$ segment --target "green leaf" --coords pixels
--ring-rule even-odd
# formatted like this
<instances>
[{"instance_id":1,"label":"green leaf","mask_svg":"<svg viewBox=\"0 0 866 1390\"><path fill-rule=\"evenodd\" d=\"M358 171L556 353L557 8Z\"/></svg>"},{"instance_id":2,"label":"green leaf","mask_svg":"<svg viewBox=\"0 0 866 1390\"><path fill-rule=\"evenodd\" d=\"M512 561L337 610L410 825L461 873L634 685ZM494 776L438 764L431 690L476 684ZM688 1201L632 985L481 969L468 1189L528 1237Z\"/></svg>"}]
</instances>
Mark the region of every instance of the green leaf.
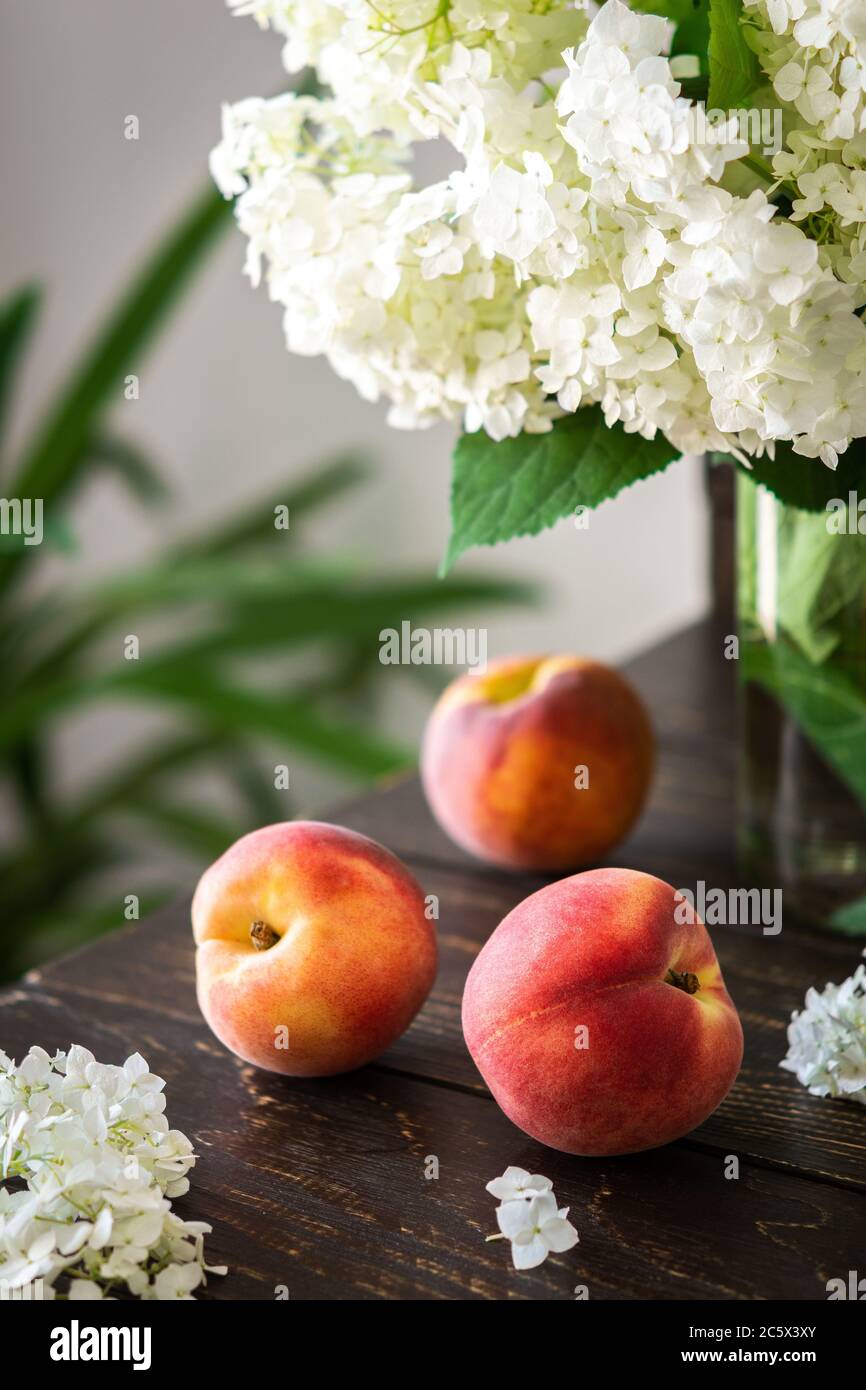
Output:
<instances>
[{"instance_id":1,"label":"green leaf","mask_svg":"<svg viewBox=\"0 0 866 1390\"><path fill-rule=\"evenodd\" d=\"M85 449L88 462L102 467L118 475L137 499L148 506L163 502L169 497L169 491L164 481L143 450L133 443L107 434L97 436Z\"/></svg>"},{"instance_id":2,"label":"green leaf","mask_svg":"<svg viewBox=\"0 0 866 1390\"><path fill-rule=\"evenodd\" d=\"M700 61L702 73L709 74L708 53L710 34L709 9L709 0L682 0L676 7L678 14L674 17L676 26L671 48L671 57L687 54L696 56Z\"/></svg>"},{"instance_id":3,"label":"green leaf","mask_svg":"<svg viewBox=\"0 0 866 1390\"><path fill-rule=\"evenodd\" d=\"M827 661L849 633L860 634L866 594L866 536L858 534L838 534L828 530L824 515L784 508L778 519L778 605L779 623L812 664Z\"/></svg>"},{"instance_id":4,"label":"green leaf","mask_svg":"<svg viewBox=\"0 0 866 1390\"><path fill-rule=\"evenodd\" d=\"M593 508L631 484L661 470L680 455L660 434L651 442L625 432L621 425L606 426L600 406L592 405L556 422L550 431L494 442L483 432L462 435L455 450L451 502L452 532L442 569L445 573L460 555L475 545L490 545L519 536L537 534L580 506Z\"/></svg>"},{"instance_id":5,"label":"green leaf","mask_svg":"<svg viewBox=\"0 0 866 1390\"><path fill-rule=\"evenodd\" d=\"M866 807L866 699L855 683L831 663L815 666L795 647L783 640L770 645L748 642L741 644L740 671L742 681L755 681L783 705L808 739L860 801Z\"/></svg>"},{"instance_id":6,"label":"green leaf","mask_svg":"<svg viewBox=\"0 0 866 1390\"><path fill-rule=\"evenodd\" d=\"M45 819L47 813L46 794L46 750L38 738L31 736L20 741L9 750L7 769L13 784L17 803L27 814L30 819L37 824Z\"/></svg>"},{"instance_id":7,"label":"green leaf","mask_svg":"<svg viewBox=\"0 0 866 1390\"><path fill-rule=\"evenodd\" d=\"M129 925L124 916L122 898L118 897L103 903L74 904L55 900L44 914L35 914L27 920L26 938L19 936L9 943L9 953L0 964L0 979L14 979L23 973L110 931ZM154 912L173 896L177 896L177 889L160 887L139 896L139 912L142 920Z\"/></svg>"},{"instance_id":8,"label":"green leaf","mask_svg":"<svg viewBox=\"0 0 866 1390\"><path fill-rule=\"evenodd\" d=\"M5 426L14 379L35 321L41 300L41 291L38 286L30 285L15 292L0 307L0 435Z\"/></svg>"},{"instance_id":9,"label":"green leaf","mask_svg":"<svg viewBox=\"0 0 866 1390\"><path fill-rule=\"evenodd\" d=\"M707 104L708 109L732 110L749 104L748 99L763 79L756 55L747 42L740 21L743 15L742 0L710 0L709 15L709 64L710 82Z\"/></svg>"},{"instance_id":10,"label":"green leaf","mask_svg":"<svg viewBox=\"0 0 866 1390\"><path fill-rule=\"evenodd\" d=\"M710 33L709 20L710 0L630 0L629 6L632 10L661 16L669 20L675 27L670 49L671 57L686 54L695 56L700 60L702 73L706 74L708 70L708 49Z\"/></svg>"},{"instance_id":11,"label":"green leaf","mask_svg":"<svg viewBox=\"0 0 866 1390\"><path fill-rule=\"evenodd\" d=\"M297 520L359 484L369 476L369 469L365 460L358 455L348 454L320 466L298 482L286 482L274 495L256 502L227 524L216 526L201 536L194 535L170 550L168 558L188 560L211 558L233 552L273 539L290 540ZM287 532L275 527L275 509L279 506L288 508L290 528Z\"/></svg>"},{"instance_id":12,"label":"green leaf","mask_svg":"<svg viewBox=\"0 0 866 1390\"><path fill-rule=\"evenodd\" d=\"M180 845L207 860L217 857L241 835L242 827L198 808L179 804L156 792L142 790L131 794L124 801L123 809L145 822L162 837L174 845Z\"/></svg>"},{"instance_id":13,"label":"green leaf","mask_svg":"<svg viewBox=\"0 0 866 1390\"><path fill-rule=\"evenodd\" d=\"M254 825L262 825L291 818L291 810L286 791L275 789L273 764L266 773L258 766L246 744L239 742L234 749L230 746L221 753L220 764L246 804Z\"/></svg>"},{"instance_id":14,"label":"green leaf","mask_svg":"<svg viewBox=\"0 0 866 1390\"><path fill-rule=\"evenodd\" d=\"M209 187L163 240L102 328L45 417L8 495L53 501L67 488L86 459L86 447L101 413L119 398L119 387L127 373L140 371L143 354L198 262L231 218L231 204ZM23 556L19 553L0 556L0 580L11 575Z\"/></svg>"},{"instance_id":15,"label":"green leaf","mask_svg":"<svg viewBox=\"0 0 866 1390\"><path fill-rule=\"evenodd\" d=\"M99 832L89 835L79 835L65 842L47 838L42 833L28 839L22 851L4 858L2 864L3 913L0 917L0 936L34 916L49 912L62 900L74 895L97 874L114 867L125 858L123 848L111 844L106 836Z\"/></svg>"},{"instance_id":16,"label":"green leaf","mask_svg":"<svg viewBox=\"0 0 866 1390\"><path fill-rule=\"evenodd\" d=\"M135 615L175 610L184 603L218 605L215 615L197 619L195 633L152 655L150 665L194 667L204 661L246 651L274 649L283 652L302 644L362 640L373 650L380 630L429 612L530 599L536 591L524 584L492 579L454 578L445 583L404 574L380 582L362 581L355 570L335 574L317 572L323 568L295 556L291 564L280 566L243 560L164 565L102 585L87 599L79 599L65 621L42 620L29 645L26 632L14 644L16 663L8 678L6 705L0 712L0 745L5 721L17 711L27 722L41 709L44 716L56 697L62 705L73 697L63 678L82 662L89 647L116 622L128 623ZM40 644L47 635L47 650Z\"/></svg>"},{"instance_id":17,"label":"green leaf","mask_svg":"<svg viewBox=\"0 0 866 1390\"><path fill-rule=\"evenodd\" d=\"M207 671L144 668L133 673L121 674L113 686L131 696L144 696L183 706L216 729L274 739L353 775L370 778L408 769L414 761L408 751L390 740L359 727L330 718L290 693L283 697L234 686Z\"/></svg>"},{"instance_id":18,"label":"green leaf","mask_svg":"<svg viewBox=\"0 0 866 1390\"><path fill-rule=\"evenodd\" d=\"M629 8L635 11L657 15L670 20L673 24L678 25L688 20L694 11L706 10L708 0L629 0Z\"/></svg>"},{"instance_id":19,"label":"green leaf","mask_svg":"<svg viewBox=\"0 0 866 1390\"><path fill-rule=\"evenodd\" d=\"M829 468L818 459L804 457L795 453L790 443L776 443L775 458L766 457L753 461L750 468L739 462L737 466L754 481L761 484L787 505L804 510L816 512L826 511L828 502L837 499L847 500L849 491L861 492L866 484L866 440L858 439L853 441L845 453L840 456L836 470Z\"/></svg>"},{"instance_id":20,"label":"green leaf","mask_svg":"<svg viewBox=\"0 0 866 1390\"><path fill-rule=\"evenodd\" d=\"M862 897L837 909L831 916L829 920L831 925L837 930L845 934L856 937L866 935L866 897Z\"/></svg>"}]
</instances>

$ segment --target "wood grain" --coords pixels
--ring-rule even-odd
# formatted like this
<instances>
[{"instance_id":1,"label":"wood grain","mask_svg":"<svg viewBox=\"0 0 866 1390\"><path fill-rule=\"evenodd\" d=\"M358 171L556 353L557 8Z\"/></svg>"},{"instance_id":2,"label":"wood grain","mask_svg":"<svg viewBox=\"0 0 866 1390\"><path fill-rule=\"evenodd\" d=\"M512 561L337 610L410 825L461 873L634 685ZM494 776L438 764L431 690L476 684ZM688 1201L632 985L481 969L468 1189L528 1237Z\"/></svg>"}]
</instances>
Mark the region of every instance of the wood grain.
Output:
<instances>
[{"instance_id":1,"label":"wood grain","mask_svg":"<svg viewBox=\"0 0 866 1390\"><path fill-rule=\"evenodd\" d=\"M197 1012L188 906L183 902L34 973L0 997L0 1045L15 1056L37 1041L48 1049L79 1041L111 1061L139 1049L168 1081L170 1121L194 1137L201 1158L183 1212L214 1224L210 1255L229 1264L229 1278L210 1281L207 1298L273 1298L278 1287L299 1299L573 1298L576 1285L586 1285L591 1299L822 1299L827 1280L863 1263L866 1114L861 1106L812 1098L777 1065L785 1050L785 1024L808 986L849 975L860 955L856 944L786 924L778 937L756 927L712 929L726 981L743 1018L747 1049L742 1073L726 1102L698 1131L661 1151L612 1160L579 1159L543 1149L511 1126L488 1095L463 1044L458 1015L463 982L476 952L505 913L546 880L506 874L475 864L434 826L415 778L339 807L331 818L370 834L400 853L439 904L440 971L433 993L412 1027L376 1064L350 1076L315 1082L272 1077L241 1064L215 1041ZM733 850L734 725L732 668L723 655L723 633L707 624L679 635L628 667L654 713L660 748L659 771L650 807L635 832L616 854L616 863L653 872L680 887L738 885ZM486 1244L495 1205L483 1186L510 1163L548 1174L579 1228L580 1246L518 1276L502 1243ZM424 1179L428 1157L438 1159L439 1178ZM730 1155L739 1159L739 1178L724 1177Z\"/></svg>"},{"instance_id":2,"label":"wood grain","mask_svg":"<svg viewBox=\"0 0 866 1390\"><path fill-rule=\"evenodd\" d=\"M139 1047L168 1082L169 1119L194 1136L199 1157L191 1192L177 1204L182 1215L214 1224L208 1257L231 1268L227 1278L210 1278L206 1297L273 1299L283 1287L292 1298L489 1299L571 1299L582 1283L591 1298L821 1298L828 1279L855 1267L861 1250L861 1198L849 1191L742 1165L738 1180L725 1179L723 1159L677 1145L633 1158L581 1160L544 1149L515 1130L492 1102L375 1067L327 1081L292 1081L251 1069L224 1052L199 1020L154 1011L148 1003L102 1002L91 1011L45 988L32 988L5 1004L4 1033L54 1049L74 1036L101 1056L118 1058ZM579 1247L526 1274L514 1272L504 1243L484 1240L495 1229L494 1202L483 1186L512 1162L548 1174L578 1227ZM431 1156L437 1158L439 1178L424 1178Z\"/></svg>"},{"instance_id":3,"label":"wood grain","mask_svg":"<svg viewBox=\"0 0 866 1390\"><path fill-rule=\"evenodd\" d=\"M803 937L768 936L718 928L713 935L728 987L740 1012L746 1039L744 1065L735 1087L718 1111L685 1142L866 1191L866 1126L861 1108L811 1097L778 1064L786 1049L785 1027L793 1009L802 1005L805 983L841 980L851 967L851 947L846 941L808 943ZM431 996L407 1033L381 1059L379 1065L394 1072L457 1087L486 1098L488 1093L464 1045L459 1014L463 983L476 953L504 915L521 899L522 890L512 883L491 884L461 873L424 866L419 874L425 891L439 897L440 969ZM155 916L147 926L117 932L97 955L88 949L30 975L30 983L96 1011L104 1002L126 1008L146 1000L149 1011L190 1024L199 1020L194 991L194 957L186 903ZM147 951L142 951L141 932L147 931ZM134 955L136 970L128 969Z\"/></svg>"}]
</instances>

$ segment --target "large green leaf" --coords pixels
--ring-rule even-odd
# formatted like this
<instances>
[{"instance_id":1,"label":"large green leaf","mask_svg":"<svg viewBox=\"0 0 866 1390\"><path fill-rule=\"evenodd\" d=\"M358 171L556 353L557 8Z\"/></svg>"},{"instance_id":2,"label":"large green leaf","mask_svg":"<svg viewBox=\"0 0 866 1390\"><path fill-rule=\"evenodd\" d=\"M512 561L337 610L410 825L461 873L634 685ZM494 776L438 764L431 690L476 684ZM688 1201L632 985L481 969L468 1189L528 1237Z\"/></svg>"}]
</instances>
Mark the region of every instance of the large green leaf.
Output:
<instances>
[{"instance_id":1,"label":"large green leaf","mask_svg":"<svg viewBox=\"0 0 866 1390\"><path fill-rule=\"evenodd\" d=\"M866 806L866 698L856 684L831 662L814 665L794 646L783 640L769 645L747 642L741 645L741 680L754 681L781 702L805 735L862 803Z\"/></svg>"},{"instance_id":2,"label":"large green leaf","mask_svg":"<svg viewBox=\"0 0 866 1390\"><path fill-rule=\"evenodd\" d=\"M9 949L2 962L3 973L12 978L57 956L80 946L87 941L128 925L123 913L122 899L116 896L104 902L73 905L56 901L49 904L45 912L33 915L27 922L26 935L18 935L5 943ZM159 886L139 895L139 914L142 919L154 912L173 896L177 896L177 890L166 886Z\"/></svg>"},{"instance_id":3,"label":"large green leaf","mask_svg":"<svg viewBox=\"0 0 866 1390\"><path fill-rule=\"evenodd\" d=\"M123 810L147 824L163 838L167 839L177 847L182 847L207 860L216 858L242 834L244 827L208 811L179 803L151 790L141 790L129 795L123 803Z\"/></svg>"},{"instance_id":4,"label":"large green leaf","mask_svg":"<svg viewBox=\"0 0 866 1390\"><path fill-rule=\"evenodd\" d=\"M31 331L34 325L41 298L41 292L37 286L31 285L14 292L0 307L0 435L4 429L16 372L19 366Z\"/></svg>"},{"instance_id":5,"label":"large green leaf","mask_svg":"<svg viewBox=\"0 0 866 1390\"><path fill-rule=\"evenodd\" d=\"M675 28L670 48L672 58L683 54L693 55L699 59L703 76L703 92L706 92L706 74L708 69L709 21L710 0L629 0L631 10L659 15L669 20ZM688 89L687 94L691 96L692 92ZM684 84L684 88L692 84Z\"/></svg>"},{"instance_id":6,"label":"large green leaf","mask_svg":"<svg viewBox=\"0 0 866 1390\"><path fill-rule=\"evenodd\" d=\"M287 482L274 494L247 507L229 522L213 526L204 533L191 536L170 549L168 559L186 561L225 555L270 540L286 541L294 536L297 522L321 506L353 488L369 476L369 468L363 457L355 454L346 454L316 468L314 472L295 482ZM281 532L275 525L276 507L287 507L290 521L290 530Z\"/></svg>"},{"instance_id":7,"label":"large green leaf","mask_svg":"<svg viewBox=\"0 0 866 1390\"><path fill-rule=\"evenodd\" d=\"M164 502L168 496L168 489L163 479L144 451L134 443L104 432L98 436L85 448L88 462L116 475L139 501L146 505Z\"/></svg>"},{"instance_id":8,"label":"large green leaf","mask_svg":"<svg viewBox=\"0 0 866 1390\"><path fill-rule=\"evenodd\" d=\"M197 718L199 727L235 735L275 738L357 776L372 777L404 768L412 762L405 750L395 743L357 726L330 719L304 698L266 694L231 682L196 662L164 659L155 661L127 662L119 669L91 678L68 678L51 686L40 687L4 705L0 713L0 750L13 746L33 729L44 731L48 721L85 703L115 697L174 705Z\"/></svg>"},{"instance_id":9,"label":"large green leaf","mask_svg":"<svg viewBox=\"0 0 866 1390\"><path fill-rule=\"evenodd\" d=\"M858 532L839 534L829 531L823 515L785 508L777 519L778 579L778 612L780 625L813 665L827 661L843 642L849 647L852 639L863 648L862 621L866 605L866 537Z\"/></svg>"},{"instance_id":10,"label":"large green leaf","mask_svg":"<svg viewBox=\"0 0 866 1390\"><path fill-rule=\"evenodd\" d=\"M850 491L861 493L866 485L866 440L856 439L839 458L837 469L830 469L818 459L804 457L795 453L791 445L785 442L775 444L775 458L764 457L752 461L750 468L738 462L738 467L755 482L760 483L786 504L807 511L825 511L829 501L836 499L847 500Z\"/></svg>"},{"instance_id":11,"label":"large green leaf","mask_svg":"<svg viewBox=\"0 0 866 1390\"><path fill-rule=\"evenodd\" d=\"M31 635L17 633L15 666L8 675L5 708L0 711L0 743L8 720L44 717L51 708L72 700L76 680L86 688L90 677L76 675L91 646L121 621L127 633L141 616L176 613L180 604L213 605L198 613L193 636L185 636L148 657L151 665L190 667L235 653L268 650L287 651L301 644L363 642L373 651L380 630L429 613L527 600L536 593L529 585L495 579L453 578L446 582L403 574L381 582L359 579L356 567L328 566L295 557L290 565L264 564L246 559L165 564L98 587L91 595L45 619Z\"/></svg>"},{"instance_id":12,"label":"large green leaf","mask_svg":"<svg viewBox=\"0 0 866 1390\"><path fill-rule=\"evenodd\" d=\"M727 111L749 105L749 99L762 80L761 70L756 56L746 41L741 23L743 8L741 0L710 0L709 15L709 65L710 79L707 103L708 109Z\"/></svg>"},{"instance_id":13,"label":"large green leaf","mask_svg":"<svg viewBox=\"0 0 866 1390\"><path fill-rule=\"evenodd\" d=\"M27 663L27 651L35 646L39 665L30 675L45 679L63 669L122 612L129 616L181 601L214 601L222 597L241 598L246 584L268 584L275 598L284 597L312 575L347 574L347 566L328 565L293 556L291 568L252 564L233 555L277 539L285 546L298 535L297 523L368 476L367 464L357 455L343 455L298 481L288 482L272 496L245 508L229 522L218 524L172 545L150 566L65 598L43 596L28 610L20 611L6 633L0 625L0 658L3 645L15 654L15 676ZM287 506L292 524L288 532L275 529L275 507Z\"/></svg>"},{"instance_id":14,"label":"large green leaf","mask_svg":"<svg viewBox=\"0 0 866 1390\"><path fill-rule=\"evenodd\" d=\"M866 935L866 898L861 897L837 909L830 917L830 924L838 931L844 934L856 937Z\"/></svg>"},{"instance_id":15,"label":"large green leaf","mask_svg":"<svg viewBox=\"0 0 866 1390\"><path fill-rule=\"evenodd\" d=\"M231 204L209 187L168 235L136 278L73 372L52 408L45 412L42 423L9 490L9 496L42 498L46 505L57 499L74 479L79 468L87 462L86 447L102 411L119 397L119 389L126 373L140 371L143 354L187 280L220 230L231 222ZM20 562L23 552L0 555L0 579L10 574Z\"/></svg>"},{"instance_id":16,"label":"large green leaf","mask_svg":"<svg viewBox=\"0 0 866 1390\"><path fill-rule=\"evenodd\" d=\"M43 818L22 843L12 848L0 861L0 879L7 902L13 883L32 893L35 883L45 878L46 866L67 858L76 869L92 870L82 845L91 845L96 824L104 821L109 813L124 805L128 798L148 790L168 775L175 774L206 757L213 760L226 750L226 739L215 731L191 735L173 736L150 746L106 777L100 778L66 804L54 805L50 818ZM103 861L98 857L94 868Z\"/></svg>"},{"instance_id":17,"label":"large green leaf","mask_svg":"<svg viewBox=\"0 0 866 1390\"><path fill-rule=\"evenodd\" d=\"M652 442L628 433L618 424L607 427L600 406L592 405L556 422L547 434L525 434L496 443L483 432L462 435L455 450L451 502L452 531L442 571L447 570L461 554L475 545L489 545L519 536L537 534L580 506L593 508L631 484L661 470L680 455L660 434Z\"/></svg>"},{"instance_id":18,"label":"large green leaf","mask_svg":"<svg viewBox=\"0 0 866 1390\"><path fill-rule=\"evenodd\" d=\"M184 668L156 669L144 666L139 670L120 674L105 686L132 697L153 698L164 704L176 703L215 729L278 740L285 746L329 764L352 775L367 778L405 770L413 764L412 755L397 743L363 728L330 718L303 700L269 694L231 684L210 672Z\"/></svg>"}]
</instances>

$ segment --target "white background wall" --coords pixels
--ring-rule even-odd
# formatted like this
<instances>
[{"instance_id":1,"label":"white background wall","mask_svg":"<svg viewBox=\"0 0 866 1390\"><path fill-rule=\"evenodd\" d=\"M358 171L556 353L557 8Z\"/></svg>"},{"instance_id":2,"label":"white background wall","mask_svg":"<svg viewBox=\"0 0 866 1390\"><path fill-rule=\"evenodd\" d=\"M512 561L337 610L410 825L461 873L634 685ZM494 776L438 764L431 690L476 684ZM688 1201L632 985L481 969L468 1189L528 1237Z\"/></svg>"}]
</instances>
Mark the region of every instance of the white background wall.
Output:
<instances>
[{"instance_id":1,"label":"white background wall","mask_svg":"<svg viewBox=\"0 0 866 1390\"><path fill-rule=\"evenodd\" d=\"M3 293L31 277L46 284L49 299L19 401L16 437L20 439L39 406L143 252L205 180L207 153L217 137L220 101L280 90L280 39L230 15L220 0L0 0L0 133L4 202L0 239ZM119 407L120 423L158 457L178 496L168 515L141 516L113 483L103 481L82 500L74 517L81 548L66 564L72 582L144 554L161 538L218 513L346 445L360 445L379 462L378 481L331 517L318 533L323 545L368 550L381 563L437 563L446 539L450 431L444 427L412 436L387 430L383 408L365 404L319 360L290 358L283 348L280 311L241 277L242 239L232 230L208 264L150 357L125 369L141 373L142 399ZM574 649L616 661L699 615L706 605L706 520L698 468L682 464L600 508L584 533L565 522L544 536L473 554L461 562L464 570L516 573L544 582L549 596L543 609L490 617L490 653L520 649ZM85 719L66 752L71 768L114 757L131 734L129 723ZM140 117L140 141L124 140L123 121L129 113Z\"/></svg>"}]
</instances>

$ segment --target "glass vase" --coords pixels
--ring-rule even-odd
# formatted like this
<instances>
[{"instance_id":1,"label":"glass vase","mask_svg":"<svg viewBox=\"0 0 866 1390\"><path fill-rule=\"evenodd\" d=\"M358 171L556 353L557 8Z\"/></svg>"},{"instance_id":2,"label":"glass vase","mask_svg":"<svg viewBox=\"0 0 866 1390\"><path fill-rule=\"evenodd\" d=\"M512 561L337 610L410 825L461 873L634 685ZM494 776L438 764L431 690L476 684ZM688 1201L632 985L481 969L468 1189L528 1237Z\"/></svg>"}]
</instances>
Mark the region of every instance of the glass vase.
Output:
<instances>
[{"instance_id":1,"label":"glass vase","mask_svg":"<svg viewBox=\"0 0 866 1390\"><path fill-rule=\"evenodd\" d=\"M782 889L784 917L854 935L866 935L866 500L862 514L855 494L838 498L821 513L805 512L782 503L743 474L737 474L737 570L739 710L740 738L738 830L740 869L750 885Z\"/></svg>"}]
</instances>

